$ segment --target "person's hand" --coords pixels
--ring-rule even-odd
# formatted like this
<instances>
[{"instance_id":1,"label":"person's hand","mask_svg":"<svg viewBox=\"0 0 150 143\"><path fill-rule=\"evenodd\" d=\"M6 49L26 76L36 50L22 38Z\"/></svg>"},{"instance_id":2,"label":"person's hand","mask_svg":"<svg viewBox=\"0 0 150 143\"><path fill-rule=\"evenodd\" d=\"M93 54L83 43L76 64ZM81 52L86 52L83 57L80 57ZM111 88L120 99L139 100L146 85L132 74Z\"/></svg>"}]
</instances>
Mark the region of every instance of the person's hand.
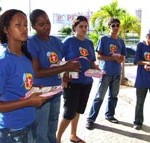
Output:
<instances>
[{"instance_id":1,"label":"person's hand","mask_svg":"<svg viewBox=\"0 0 150 143\"><path fill-rule=\"evenodd\" d=\"M118 56L113 56L115 61L120 64L121 63L124 61L124 56L122 55Z\"/></svg>"},{"instance_id":2,"label":"person's hand","mask_svg":"<svg viewBox=\"0 0 150 143\"><path fill-rule=\"evenodd\" d=\"M99 66L100 65L95 64L93 67L93 69L101 70Z\"/></svg>"},{"instance_id":3,"label":"person's hand","mask_svg":"<svg viewBox=\"0 0 150 143\"><path fill-rule=\"evenodd\" d=\"M146 61L146 65L150 66L150 61Z\"/></svg>"},{"instance_id":4,"label":"person's hand","mask_svg":"<svg viewBox=\"0 0 150 143\"><path fill-rule=\"evenodd\" d=\"M27 99L29 103L30 106L38 107L42 105L47 99L50 99L48 97L44 97L38 96L42 94L41 92L37 92L35 93L34 93L28 98Z\"/></svg>"},{"instance_id":5,"label":"person's hand","mask_svg":"<svg viewBox=\"0 0 150 143\"><path fill-rule=\"evenodd\" d=\"M80 70L80 68L81 66L79 61L70 60L72 61L68 61L65 65L66 69L66 71L74 71L79 72Z\"/></svg>"},{"instance_id":6,"label":"person's hand","mask_svg":"<svg viewBox=\"0 0 150 143\"><path fill-rule=\"evenodd\" d=\"M147 71L150 71L150 65L144 65L144 69Z\"/></svg>"}]
</instances>

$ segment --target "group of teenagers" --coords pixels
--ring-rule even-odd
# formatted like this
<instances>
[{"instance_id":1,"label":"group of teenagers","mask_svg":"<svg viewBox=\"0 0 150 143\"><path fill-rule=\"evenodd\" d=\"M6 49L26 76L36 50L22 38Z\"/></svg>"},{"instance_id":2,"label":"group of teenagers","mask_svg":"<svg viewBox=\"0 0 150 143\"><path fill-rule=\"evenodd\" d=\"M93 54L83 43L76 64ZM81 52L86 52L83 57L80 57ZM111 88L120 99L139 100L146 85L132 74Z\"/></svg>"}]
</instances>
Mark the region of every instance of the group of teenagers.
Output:
<instances>
[{"instance_id":1,"label":"group of teenagers","mask_svg":"<svg viewBox=\"0 0 150 143\"><path fill-rule=\"evenodd\" d=\"M120 20L116 18L110 18L108 25L110 30L110 34L102 36L99 40L96 50L97 55L95 55L95 51L93 43L87 36L88 28L89 28L88 19L84 16L77 16L72 23L72 27L73 35L67 37L62 41L55 37L50 35L51 27L51 23L47 14L44 10L38 9L33 10L30 14L30 22L32 27L35 31L34 35L28 37L28 23L26 14L22 11L17 9L9 9L2 14L0 18L0 40L1 44L0 49L0 143L61 143L63 134L70 123L71 125L70 142L79 143L84 143L86 142L77 135L77 128L79 119L79 115L84 113L92 86L93 82L93 78L85 75L85 71L92 69L104 70L106 73L100 79L98 89L88 116L86 126L89 129L93 128L103 100L108 89L109 88L107 110L106 108L105 118L112 123L118 123L118 120L114 116L118 99L117 97L120 85L122 64L125 60L126 52L125 43L119 36L120 24ZM137 97L134 126L137 130L141 128L144 120L143 115L143 108L146 95L149 88L150 78L148 78L150 69L150 39L150 32L147 35L147 41L141 42L137 45L137 50L135 58L135 64L138 64L137 75L135 84ZM46 87L61 86L63 87L63 91L58 93L51 97L47 96L39 96L43 93L35 92L30 97L25 98L26 93L34 86L41 87ZM63 116L59 123L61 95L63 96ZM72 72L76 72L78 76L77 78L73 78ZM59 63L63 60L67 61L64 65ZM99 65L96 64L96 60L99 60ZM64 76L60 76L62 72Z\"/></svg>"}]
</instances>

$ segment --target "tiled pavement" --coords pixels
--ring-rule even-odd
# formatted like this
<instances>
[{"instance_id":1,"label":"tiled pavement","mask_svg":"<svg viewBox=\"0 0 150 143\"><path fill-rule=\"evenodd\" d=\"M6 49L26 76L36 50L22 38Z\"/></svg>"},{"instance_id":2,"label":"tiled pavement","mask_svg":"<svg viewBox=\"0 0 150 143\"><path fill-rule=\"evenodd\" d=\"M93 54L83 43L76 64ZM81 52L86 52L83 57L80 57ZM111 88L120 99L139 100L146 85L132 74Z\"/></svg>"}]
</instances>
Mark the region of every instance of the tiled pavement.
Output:
<instances>
[{"instance_id":1,"label":"tiled pavement","mask_svg":"<svg viewBox=\"0 0 150 143\"><path fill-rule=\"evenodd\" d=\"M94 83L90 96L86 110L84 114L80 116L80 118L78 128L78 136L85 140L86 142L87 143L146 143L150 142L150 111L149 113L150 107L150 96L148 92L148 94L145 102L144 115L145 119L144 120L144 124L142 130L136 130L132 128L133 124L135 105L136 98L135 93L135 88L131 87L121 86L120 92L118 97L119 97L117 106L116 110L116 114L115 117L119 120L119 124L114 124L109 122L105 120L105 115L104 117L107 99L107 94L96 121L95 123L95 127L93 130L89 130L85 128L86 118L87 115L90 107L94 98L97 86L98 80L99 79L94 79ZM125 72L127 77L128 78L134 82L135 76L136 67L132 66L128 66L125 68ZM70 125L65 132L62 139L62 143L70 143L69 141Z\"/></svg>"}]
</instances>

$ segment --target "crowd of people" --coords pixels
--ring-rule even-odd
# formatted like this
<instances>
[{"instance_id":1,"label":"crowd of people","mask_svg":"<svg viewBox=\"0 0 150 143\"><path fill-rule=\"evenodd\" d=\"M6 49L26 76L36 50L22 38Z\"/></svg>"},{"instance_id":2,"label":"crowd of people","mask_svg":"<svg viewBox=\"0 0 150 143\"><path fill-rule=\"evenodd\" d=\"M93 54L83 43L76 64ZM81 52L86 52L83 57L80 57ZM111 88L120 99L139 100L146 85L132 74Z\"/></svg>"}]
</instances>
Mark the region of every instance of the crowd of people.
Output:
<instances>
[{"instance_id":1,"label":"crowd of people","mask_svg":"<svg viewBox=\"0 0 150 143\"><path fill-rule=\"evenodd\" d=\"M118 95L120 87L121 74L122 64L125 60L126 52L125 43L119 36L121 21L117 18L110 18L108 25L110 33L101 37L97 45L95 55L94 44L87 36L89 26L88 19L84 16L80 15L75 18L72 23L72 27L73 35L67 37L62 41L50 34L51 28L51 23L47 14L44 10L38 9L33 10L30 14L30 22L32 27L35 31L34 35L28 37L28 23L26 14L23 11L15 9L11 9L4 12L0 18L0 40L1 44L0 49L0 130L0 143L61 143L62 137L69 124L71 124L70 142L79 143L85 143L85 141L77 135L77 128L80 114L83 114L86 108L93 82L92 75L88 76L84 73L90 69L97 71L106 71L99 79L99 83L98 88L87 118L86 128L90 129L94 128L94 123L97 117L105 96L107 90L109 90L108 95L108 100L107 109L105 115L105 119L113 123L119 123L118 119L114 117L118 99ZM138 65L136 80L135 84L137 99L135 111L135 119L132 126L136 129L141 129L144 121L143 108L146 95L149 89L150 59L150 31L146 36L146 40L138 43L134 63ZM26 98L26 94L31 91L32 87L38 87L42 89L49 87L55 87L57 86L62 86L62 90L52 96L44 96L43 91L37 92L39 91L32 92L30 96ZM63 115L59 122L60 105L61 101L61 94L63 97ZM99 61L99 65L95 64L97 59Z\"/></svg>"}]
</instances>

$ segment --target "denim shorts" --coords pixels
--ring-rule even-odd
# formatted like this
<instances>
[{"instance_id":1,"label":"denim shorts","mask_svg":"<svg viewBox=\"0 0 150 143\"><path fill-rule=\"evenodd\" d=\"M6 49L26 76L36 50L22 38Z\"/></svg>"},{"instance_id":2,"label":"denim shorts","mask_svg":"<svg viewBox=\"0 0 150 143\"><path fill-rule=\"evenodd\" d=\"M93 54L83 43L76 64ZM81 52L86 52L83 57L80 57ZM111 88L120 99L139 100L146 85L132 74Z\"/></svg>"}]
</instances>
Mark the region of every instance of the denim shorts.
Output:
<instances>
[{"instance_id":1,"label":"denim shorts","mask_svg":"<svg viewBox=\"0 0 150 143\"><path fill-rule=\"evenodd\" d=\"M9 128L0 129L0 143L34 143L36 138L36 123L34 123L24 128L20 129L7 129Z\"/></svg>"}]
</instances>

